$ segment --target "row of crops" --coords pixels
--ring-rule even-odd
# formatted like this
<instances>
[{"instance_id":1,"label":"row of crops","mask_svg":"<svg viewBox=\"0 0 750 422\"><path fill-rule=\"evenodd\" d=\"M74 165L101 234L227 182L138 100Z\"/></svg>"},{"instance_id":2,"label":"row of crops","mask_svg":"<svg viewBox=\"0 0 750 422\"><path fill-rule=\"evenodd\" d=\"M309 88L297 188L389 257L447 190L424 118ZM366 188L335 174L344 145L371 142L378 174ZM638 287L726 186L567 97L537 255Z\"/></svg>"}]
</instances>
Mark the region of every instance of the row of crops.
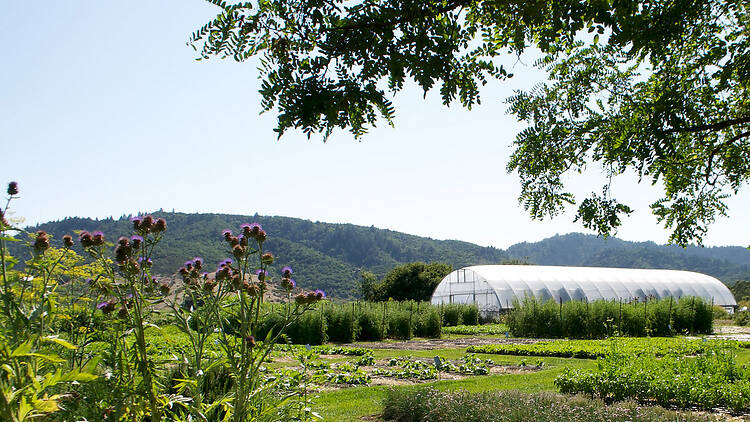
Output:
<instances>
[{"instance_id":1,"label":"row of crops","mask_svg":"<svg viewBox=\"0 0 750 422\"><path fill-rule=\"evenodd\" d=\"M522 301L515 303L506 320L511 333L518 337L551 338L601 338L617 335L637 337L652 336L669 336L686 333L695 334L708 334L712 333L713 315L711 305L699 297L684 297L677 300L670 298L628 302L599 300L591 302L573 301L564 302L544 301L531 297L527 297Z\"/></svg>"},{"instance_id":2,"label":"row of crops","mask_svg":"<svg viewBox=\"0 0 750 422\"><path fill-rule=\"evenodd\" d=\"M750 406L750 369L737 363L737 353L750 344L736 341L676 338L613 338L605 340L591 340L547 341L530 344L501 344L469 347L466 352L510 355L597 359L597 365L592 369L567 367L553 382L561 393L583 393L609 401L618 401L628 399L659 404L666 407L695 408L706 409L723 408L738 412L747 410Z\"/></svg>"},{"instance_id":3,"label":"row of crops","mask_svg":"<svg viewBox=\"0 0 750 422\"><path fill-rule=\"evenodd\" d=\"M652 355L637 355L623 351L608 354L599 360L596 369L588 371L568 368L554 381L561 393L584 393L610 400L631 399L654 402L663 406L694 407L703 409L726 408L736 411L742 411L750 408L750 370L745 366L738 365L736 361L736 344L722 343L713 343L696 356L688 355L667 355L660 357Z\"/></svg>"},{"instance_id":4,"label":"row of crops","mask_svg":"<svg viewBox=\"0 0 750 422\"><path fill-rule=\"evenodd\" d=\"M328 341L346 343L358 341L381 341L388 338L397 339L410 339L414 337L440 338L443 327L467 324L476 326L479 322L479 312L476 305L433 305L423 302L406 301L400 302L382 302L320 303L315 311L307 313L289 327L286 334L289 341L298 344L322 344ZM264 339L269 331L277 331L284 324L283 305L269 305L259 324L258 335Z\"/></svg>"},{"instance_id":5,"label":"row of crops","mask_svg":"<svg viewBox=\"0 0 750 422\"><path fill-rule=\"evenodd\" d=\"M614 338L606 340L563 340L543 341L527 344L497 344L470 346L466 352L505 355L595 359L626 351L631 356L653 356L657 357L668 356L691 356L701 354L720 345L732 348L737 348L746 344L733 341L727 341L679 338Z\"/></svg>"}]
</instances>

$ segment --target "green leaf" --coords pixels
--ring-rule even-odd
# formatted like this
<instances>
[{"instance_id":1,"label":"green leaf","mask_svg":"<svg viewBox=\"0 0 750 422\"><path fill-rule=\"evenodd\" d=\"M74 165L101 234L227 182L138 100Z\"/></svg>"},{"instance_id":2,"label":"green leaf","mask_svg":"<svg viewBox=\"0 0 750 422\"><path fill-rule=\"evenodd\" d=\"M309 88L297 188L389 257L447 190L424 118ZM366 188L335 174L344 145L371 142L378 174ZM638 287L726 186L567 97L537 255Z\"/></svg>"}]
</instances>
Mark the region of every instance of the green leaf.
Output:
<instances>
[{"instance_id":1,"label":"green leaf","mask_svg":"<svg viewBox=\"0 0 750 422\"><path fill-rule=\"evenodd\" d=\"M56 336L45 336L47 337L42 337L42 340L46 342L50 342L55 343L66 348L66 349L73 350L77 349L78 347Z\"/></svg>"}]
</instances>

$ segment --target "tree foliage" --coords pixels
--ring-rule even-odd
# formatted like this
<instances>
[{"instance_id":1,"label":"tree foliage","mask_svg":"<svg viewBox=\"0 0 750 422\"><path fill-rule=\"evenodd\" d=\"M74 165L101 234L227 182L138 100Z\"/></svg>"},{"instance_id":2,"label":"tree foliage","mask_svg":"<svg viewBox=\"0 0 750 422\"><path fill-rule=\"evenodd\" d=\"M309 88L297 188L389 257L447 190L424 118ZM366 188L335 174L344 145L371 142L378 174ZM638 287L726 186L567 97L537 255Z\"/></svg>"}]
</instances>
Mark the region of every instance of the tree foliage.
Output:
<instances>
[{"instance_id":1,"label":"tree foliage","mask_svg":"<svg viewBox=\"0 0 750 422\"><path fill-rule=\"evenodd\" d=\"M402 301L406 300L429 301L433 292L442 279L453 270L449 264L435 263L413 262L398 266L389 271L380 283L374 284L372 275L367 273L363 274L362 287L364 299L372 301L383 301L391 299Z\"/></svg>"},{"instance_id":2,"label":"tree foliage","mask_svg":"<svg viewBox=\"0 0 750 422\"><path fill-rule=\"evenodd\" d=\"M535 219L553 216L577 201L562 183L567 172L581 172L596 162L606 173L602 189L579 202L577 217L585 226L608 236L633 209L611 196L611 180L631 169L642 179L663 186L664 196L650 206L654 215L672 231L670 240L681 245L701 240L715 217L726 214L725 197L736 193L750 176L750 38L748 6L744 0L604 1L375 0L366 2L278 0L229 3L219 0L207 0L220 8L217 17L195 32L189 40L202 59L227 56L237 61L260 57L262 109L278 111L278 136L291 128L327 136L336 128L348 129L359 138L381 118L390 124L395 112L390 99L410 79L426 92L436 87L446 106L456 101L469 108L480 102L480 88L491 79L504 80L512 76L496 59L500 55L519 54L532 45L543 53L537 65L548 72L550 81L527 92L519 92L509 99L509 111L529 126L518 135L508 170L518 172L522 187L520 201Z\"/></svg>"}]
</instances>

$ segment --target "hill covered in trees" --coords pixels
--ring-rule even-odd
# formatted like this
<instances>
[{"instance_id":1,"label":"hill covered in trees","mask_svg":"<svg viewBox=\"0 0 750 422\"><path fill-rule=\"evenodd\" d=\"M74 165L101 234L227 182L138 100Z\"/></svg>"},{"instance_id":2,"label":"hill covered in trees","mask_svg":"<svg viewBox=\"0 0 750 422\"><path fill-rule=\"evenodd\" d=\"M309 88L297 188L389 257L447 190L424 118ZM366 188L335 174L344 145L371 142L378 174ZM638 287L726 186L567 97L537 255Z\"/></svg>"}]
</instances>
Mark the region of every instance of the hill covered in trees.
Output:
<instances>
[{"instance_id":1,"label":"hill covered in trees","mask_svg":"<svg viewBox=\"0 0 750 422\"><path fill-rule=\"evenodd\" d=\"M522 243L511 246L507 251L454 240L438 240L382 229L345 224L333 224L286 217L156 212L152 214L168 220L167 233L154 258L154 271L160 274L174 274L184 261L200 255L207 261L209 270L222 259L231 256L220 234L225 229L237 230L242 222L259 222L269 235L265 248L276 256L273 272L288 264L295 269L295 278L300 286L306 288L320 288L337 297L352 297L357 296L361 271L369 271L381 278L395 266L410 262L442 262L456 268L470 265L495 264L517 259L543 265L594 266L682 269L701 272L714 276L731 285L737 280L750 280L750 251L740 247L707 248L664 246L650 242L636 243L613 238L603 239L592 235L572 234L556 236L533 243ZM130 215L116 219L69 218L28 228L29 231L44 230L52 234L57 242L63 235L78 230L101 230L113 243L118 236L130 234ZM15 245L14 254L22 253Z\"/></svg>"},{"instance_id":2,"label":"hill covered in trees","mask_svg":"<svg viewBox=\"0 0 750 422\"><path fill-rule=\"evenodd\" d=\"M287 264L295 269L295 279L300 287L312 289L321 288L331 296L350 297L357 295L361 270L367 270L381 277L397 265L414 261L443 262L458 268L469 265L498 263L506 256L502 250L490 247L483 247L466 242L447 240L436 240L372 227L314 222L297 218L214 214L195 214L155 212L154 217L164 217L168 223L168 230L154 257L154 272L162 274L173 274L187 260L200 255L208 264L209 272L220 261L231 256L221 234L226 228L237 232L241 223L254 222L261 224L269 236L263 247L277 256L271 271L277 271ZM86 218L69 218L28 228L29 231L44 230L53 235L58 242L64 234L79 230L101 230L112 243L120 236L129 234L131 229L130 216L124 216L118 219L95 220Z\"/></svg>"}]
</instances>

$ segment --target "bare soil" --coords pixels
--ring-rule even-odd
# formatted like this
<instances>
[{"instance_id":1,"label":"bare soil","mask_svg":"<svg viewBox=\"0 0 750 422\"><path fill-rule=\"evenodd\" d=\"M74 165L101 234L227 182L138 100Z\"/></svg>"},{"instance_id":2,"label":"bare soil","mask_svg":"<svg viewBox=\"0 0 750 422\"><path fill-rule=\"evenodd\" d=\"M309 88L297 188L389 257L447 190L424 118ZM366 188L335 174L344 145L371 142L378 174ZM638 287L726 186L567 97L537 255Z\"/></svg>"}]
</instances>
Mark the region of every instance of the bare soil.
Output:
<instances>
[{"instance_id":1,"label":"bare soil","mask_svg":"<svg viewBox=\"0 0 750 422\"><path fill-rule=\"evenodd\" d=\"M476 345L501 344L532 344L543 341L550 341L542 339L508 338L488 337L467 337L463 338L441 339L427 339L396 341L374 342L361 342L341 345L348 347L358 347L374 349L420 350L428 350L452 348L458 349Z\"/></svg>"}]
</instances>

